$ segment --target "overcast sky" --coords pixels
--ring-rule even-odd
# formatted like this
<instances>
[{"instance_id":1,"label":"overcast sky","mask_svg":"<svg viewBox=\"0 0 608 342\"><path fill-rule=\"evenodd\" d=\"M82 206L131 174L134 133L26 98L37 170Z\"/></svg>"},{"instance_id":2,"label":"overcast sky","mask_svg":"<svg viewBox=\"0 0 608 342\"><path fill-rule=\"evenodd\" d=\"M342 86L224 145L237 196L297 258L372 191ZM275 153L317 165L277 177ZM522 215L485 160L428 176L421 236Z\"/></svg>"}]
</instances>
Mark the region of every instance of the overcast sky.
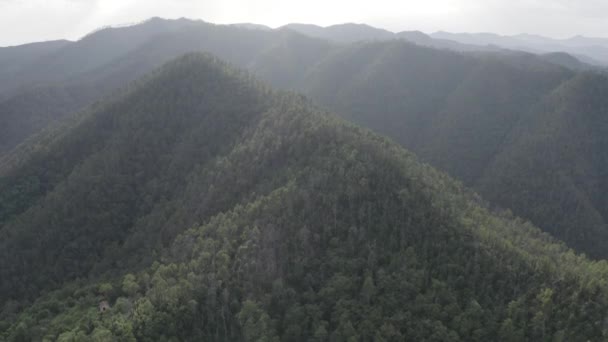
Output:
<instances>
[{"instance_id":1,"label":"overcast sky","mask_svg":"<svg viewBox=\"0 0 608 342\"><path fill-rule=\"evenodd\" d=\"M167 18L184 17L218 23L252 22L275 27L291 22L311 23L325 25L348 22L366 23L394 31L415 30L430 32L441 30L456 32L492 32L506 34L529 33L561 38L577 35L608 37L608 0L371 0L367 1L345 0L121 0L0 0L0 46L15 45L29 42L64 38L74 40L101 26L134 23L156 16Z\"/></svg>"}]
</instances>

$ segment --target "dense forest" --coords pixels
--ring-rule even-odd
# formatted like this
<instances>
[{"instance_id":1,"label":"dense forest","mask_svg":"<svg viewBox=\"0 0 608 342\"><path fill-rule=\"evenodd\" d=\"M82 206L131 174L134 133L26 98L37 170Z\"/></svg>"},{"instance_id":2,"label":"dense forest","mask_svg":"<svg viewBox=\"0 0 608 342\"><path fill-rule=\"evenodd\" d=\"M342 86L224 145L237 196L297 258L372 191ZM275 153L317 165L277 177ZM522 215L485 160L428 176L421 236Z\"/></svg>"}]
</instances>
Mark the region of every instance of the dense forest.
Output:
<instances>
[{"instance_id":1,"label":"dense forest","mask_svg":"<svg viewBox=\"0 0 608 342\"><path fill-rule=\"evenodd\" d=\"M202 340L251 341L548 341L603 340L608 338L608 263L587 261L532 225L505 212L491 212L479 197L446 175L420 162L397 144L315 107L307 98L293 93L275 92L248 75L208 55L190 54L172 61L136 83L20 146L20 158L9 158L1 170L0 257L0 339L12 341L198 341Z\"/></svg>"},{"instance_id":2,"label":"dense forest","mask_svg":"<svg viewBox=\"0 0 608 342\"><path fill-rule=\"evenodd\" d=\"M505 50L476 48L411 32L394 34L363 25L346 24L323 28L307 25L290 25L274 30L253 25L215 25L200 21L156 19L132 27L103 29L75 42L55 42L0 49L0 70L7 70L9 77L0 77L0 169L18 156L10 153L19 144L97 100L109 95L167 61L190 51L205 51L251 71L277 88L294 90L307 94L317 103L349 120L388 136L415 153L424 161L448 173L479 193L494 206L510 210L567 243L571 247L596 259L607 258L608 224L605 199L606 151L605 96L608 80L601 72L590 69L575 58L563 53L540 55ZM16 55L23 62L15 64Z\"/></svg>"}]
</instances>

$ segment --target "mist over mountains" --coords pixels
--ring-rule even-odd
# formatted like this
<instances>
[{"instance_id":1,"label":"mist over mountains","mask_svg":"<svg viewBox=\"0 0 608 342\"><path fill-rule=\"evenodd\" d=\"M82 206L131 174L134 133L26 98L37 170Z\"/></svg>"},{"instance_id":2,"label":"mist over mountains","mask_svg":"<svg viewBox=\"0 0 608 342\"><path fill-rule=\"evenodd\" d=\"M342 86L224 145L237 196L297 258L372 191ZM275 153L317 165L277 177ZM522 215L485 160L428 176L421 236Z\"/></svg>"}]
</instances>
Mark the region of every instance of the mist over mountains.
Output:
<instances>
[{"instance_id":1,"label":"mist over mountains","mask_svg":"<svg viewBox=\"0 0 608 342\"><path fill-rule=\"evenodd\" d=\"M608 267L605 261L608 242L608 153L608 78L590 57L584 58L587 44L601 45L603 41L579 38L561 42L520 35L527 45L517 49L515 38L391 32L356 23L326 27L294 23L277 29L251 24L217 25L201 21L153 19L134 26L99 30L76 42L56 41L0 49L0 338L11 341L62 340L152 341L156 340L331 341L369 340L472 341L600 341L608 336ZM561 43L572 50L551 50Z\"/></svg>"},{"instance_id":2,"label":"mist over mountains","mask_svg":"<svg viewBox=\"0 0 608 342\"><path fill-rule=\"evenodd\" d=\"M527 52L537 54L570 54L572 59L577 59L583 64L588 64L594 66L606 66L608 62L608 39L602 38L593 38L578 36L566 39L554 39L537 35L523 34L508 36L489 33L453 33L441 31L428 34L418 31L411 31L393 32L363 24L348 23L324 27L308 24L294 24L281 25L277 30L288 29L310 36L342 43L352 43L360 41L403 39L422 45L459 51L495 51L504 49ZM240 26L252 29L273 30L267 26L249 24Z\"/></svg>"}]
</instances>

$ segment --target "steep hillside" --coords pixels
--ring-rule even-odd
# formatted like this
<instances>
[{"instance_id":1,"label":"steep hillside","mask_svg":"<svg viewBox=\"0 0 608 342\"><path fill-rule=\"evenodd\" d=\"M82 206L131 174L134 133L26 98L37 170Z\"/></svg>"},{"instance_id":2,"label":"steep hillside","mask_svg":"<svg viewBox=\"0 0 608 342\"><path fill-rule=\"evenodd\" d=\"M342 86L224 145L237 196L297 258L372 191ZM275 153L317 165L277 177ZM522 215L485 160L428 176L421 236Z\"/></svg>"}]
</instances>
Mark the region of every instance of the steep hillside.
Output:
<instances>
[{"instance_id":1,"label":"steep hillside","mask_svg":"<svg viewBox=\"0 0 608 342\"><path fill-rule=\"evenodd\" d=\"M156 341L161 340L255 340L284 341L332 340L503 341L604 340L608 335L605 322L608 317L608 265L580 258L531 225L511 217L491 215L474 196L450 178L417 161L413 155L389 141L318 110L300 95L276 93L212 58L193 53L172 62L113 98L66 122L63 130L48 133L43 141L31 141L25 157L2 172L0 232L2 307L0 319L0 338L11 341L46 340Z\"/></svg>"},{"instance_id":2,"label":"steep hillside","mask_svg":"<svg viewBox=\"0 0 608 342\"><path fill-rule=\"evenodd\" d=\"M507 206L522 215L542 224L548 231L570 243L574 247L592 254L604 256L608 239L608 203L605 195L608 190L606 181L608 173L608 141L605 136L608 131L608 101L604 95L608 93L608 77L588 73L578 75L564 83L550 93L536 109L533 116L529 116L516 127L512 137L477 182L477 186L487 199L500 205Z\"/></svg>"},{"instance_id":3,"label":"steep hillside","mask_svg":"<svg viewBox=\"0 0 608 342\"><path fill-rule=\"evenodd\" d=\"M348 119L388 135L429 161L469 184L476 180L502 146L504 139L521 117L526 115L529 108L572 73L536 59L536 64L527 61L527 57L482 55L477 58L455 53L445 52L419 47L403 42L352 45L326 59L310 72L306 81L305 91L324 104L328 105Z\"/></svg>"},{"instance_id":4,"label":"steep hillside","mask_svg":"<svg viewBox=\"0 0 608 342\"><path fill-rule=\"evenodd\" d=\"M82 84L77 85L61 85L32 87L4 100L0 100L0 159L18 145L55 122L100 98L104 93L95 87Z\"/></svg>"},{"instance_id":5,"label":"steep hillside","mask_svg":"<svg viewBox=\"0 0 608 342\"><path fill-rule=\"evenodd\" d=\"M255 119L248 113L261 111L263 99L256 88L230 84L241 80L225 74L218 65L211 63L193 69L185 62L155 75L142 86L128 92L117 100L99 105L93 112L76 118L73 129L63 127L55 143L46 143L3 173L1 193L2 251L2 286L3 300L16 293L22 296L35 295L39 289L83 275L99 263L104 252L124 243L125 236L148 215L154 215L155 201L169 201L186 186L186 179L196 166L218 156L221 151L230 147L245 125L241 120ZM242 101L235 102L230 99L237 94ZM111 269L113 264L107 263L102 269ZM235 93L224 92L224 86Z\"/></svg>"}]
</instances>

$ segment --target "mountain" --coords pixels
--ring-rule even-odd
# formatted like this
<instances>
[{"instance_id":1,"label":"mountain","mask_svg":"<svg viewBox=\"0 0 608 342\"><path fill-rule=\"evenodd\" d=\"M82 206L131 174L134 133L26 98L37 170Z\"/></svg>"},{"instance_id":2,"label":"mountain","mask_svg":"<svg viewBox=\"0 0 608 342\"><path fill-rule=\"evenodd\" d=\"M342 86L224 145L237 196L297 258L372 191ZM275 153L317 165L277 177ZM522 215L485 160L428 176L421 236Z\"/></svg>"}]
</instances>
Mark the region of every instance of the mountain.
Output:
<instances>
[{"instance_id":1,"label":"mountain","mask_svg":"<svg viewBox=\"0 0 608 342\"><path fill-rule=\"evenodd\" d=\"M596 258L605 258L608 241L608 221L600 194L606 169L603 163L606 155L603 143L606 134L603 115L608 107L602 101L601 93L608 84L608 78L603 74L578 72L545 62L544 58L526 54L479 54L477 58L455 53L443 52L394 42L350 46L326 59L308 74L306 92L344 117L388 136L415 152L423 160L443 170L472 187L493 204L511 209L518 215L528 218L548 232L565 241L571 246Z\"/></svg>"},{"instance_id":2,"label":"mountain","mask_svg":"<svg viewBox=\"0 0 608 342\"><path fill-rule=\"evenodd\" d=\"M566 53L560 52L555 52L553 53L549 53L540 55L543 59L547 61L567 68L573 70L585 71L593 69L593 66L578 59Z\"/></svg>"},{"instance_id":3,"label":"mountain","mask_svg":"<svg viewBox=\"0 0 608 342\"><path fill-rule=\"evenodd\" d=\"M601 94L608 90L608 77L591 73L582 73L561 84L544 98L534 116L528 117L518 125L513 134L514 138L495 158L479 181L478 187L487 199L510 208L524 216L560 231L559 236L577 248L587 250L594 256L603 255L608 237L607 223L608 215L606 200L604 194L608 189L605 181L608 165L605 151L608 145L605 135L608 125L606 114L608 103Z\"/></svg>"},{"instance_id":4,"label":"mountain","mask_svg":"<svg viewBox=\"0 0 608 342\"><path fill-rule=\"evenodd\" d=\"M22 146L19 160L0 172L1 301L0 338L11 341L46 340L101 340L124 341L184 340L402 340L439 341L600 340L608 337L608 294L604 285L608 276L607 264L589 262L528 223L505 214L492 214L476 196L451 179L421 162L394 143L318 109L301 95L274 92L250 77L209 56L190 54L173 61L117 94Z\"/></svg>"},{"instance_id":5,"label":"mountain","mask_svg":"<svg viewBox=\"0 0 608 342\"><path fill-rule=\"evenodd\" d=\"M419 31L405 31L394 34L396 38L403 39L418 45L440 49L444 49L462 52L486 51L487 52L501 52L505 50L495 46L483 46L467 44L462 43L451 40L436 38L434 38L426 34Z\"/></svg>"},{"instance_id":6,"label":"mountain","mask_svg":"<svg viewBox=\"0 0 608 342\"><path fill-rule=\"evenodd\" d=\"M480 46L476 44L464 44L454 40L442 39L437 39L419 31L405 31L396 33L362 24L349 23L324 27L308 24L302 24L292 23L279 28L279 30L291 30L307 36L327 40L333 42L345 44L360 42L387 41L389 40L402 39L419 45L441 49L447 49L457 51L501 51L504 49L494 46Z\"/></svg>"},{"instance_id":7,"label":"mountain","mask_svg":"<svg viewBox=\"0 0 608 342\"><path fill-rule=\"evenodd\" d=\"M163 70L143 81L148 86L140 86L115 100L95 106L94 113L74 117L72 129L63 127L48 139L57 141L43 143L55 147L48 151L34 140L35 149L20 155L21 160L2 172L2 228L2 293L26 295L28 291L36 295L36 289L72 279L97 265L99 256L122 244L127 233L136 234L135 222L155 213L155 201L172 200L174 192L185 191L186 178L198 167L221 155L220 151L232 145L244 125L240 120L254 119L248 113L263 105L258 89L241 84L230 85L241 80L221 70L219 63L204 63L196 57L190 57L170 68ZM223 86L228 87L242 98L243 104L231 101L216 94ZM19 214L27 218L25 223L15 217ZM35 227L44 221L44 232ZM135 245L145 243L145 239L136 239ZM86 209L80 206L85 203L94 204ZM153 229L148 223L140 222L147 229ZM172 99L183 93L185 98ZM172 234L164 227L166 237ZM134 254L127 256L135 263ZM105 269L112 269L112 264L106 264ZM155 95L158 101L148 101ZM198 84L203 77L207 83ZM216 205L221 201L211 201Z\"/></svg>"},{"instance_id":8,"label":"mountain","mask_svg":"<svg viewBox=\"0 0 608 342\"><path fill-rule=\"evenodd\" d=\"M429 35L434 38L446 39L471 45L484 45L507 46L508 48L521 49L522 42L515 37L503 36L492 33L454 33L442 31L438 31Z\"/></svg>"},{"instance_id":9,"label":"mountain","mask_svg":"<svg viewBox=\"0 0 608 342\"><path fill-rule=\"evenodd\" d=\"M13 149L26 140L55 122L93 102L102 96L103 92L90 86L80 84L75 85L35 86L22 91L0 102L0 160Z\"/></svg>"},{"instance_id":10,"label":"mountain","mask_svg":"<svg viewBox=\"0 0 608 342\"><path fill-rule=\"evenodd\" d=\"M65 47L71 43L66 40L59 40L55 41L51 41L38 43L34 43L17 46L0 48L0 76L4 76L10 73L20 69L24 66L52 53L57 50Z\"/></svg>"},{"instance_id":11,"label":"mountain","mask_svg":"<svg viewBox=\"0 0 608 342\"><path fill-rule=\"evenodd\" d=\"M62 81L71 75L88 71L104 65L145 43L151 38L160 33L173 31L198 23L188 20L165 20L158 18L154 18L137 25L118 28L103 28L73 43L67 44L60 44L61 48L57 48L43 57L36 59L5 75L0 82L0 93L10 92L25 86L45 84Z\"/></svg>"},{"instance_id":12,"label":"mountain","mask_svg":"<svg viewBox=\"0 0 608 342\"><path fill-rule=\"evenodd\" d=\"M232 26L237 26L235 27L243 28L247 29L254 30L271 31L273 29L269 27L264 25L249 23L238 23L236 24L232 24Z\"/></svg>"},{"instance_id":13,"label":"mountain","mask_svg":"<svg viewBox=\"0 0 608 342\"><path fill-rule=\"evenodd\" d=\"M510 53L519 51L545 55L548 61L570 68L581 70L596 69L608 63L608 40L595 38L575 37L568 40L554 40L539 36L530 35L502 36L490 33L480 33L476 34L462 33L437 32L429 35L419 31L405 31L396 33L362 24L356 24L350 23L325 27L308 24L298 24L294 23L283 26L278 30L289 29L308 36L345 44L367 41L383 41L401 39L423 46L441 49L446 49L461 52L483 52Z\"/></svg>"},{"instance_id":14,"label":"mountain","mask_svg":"<svg viewBox=\"0 0 608 342\"><path fill-rule=\"evenodd\" d=\"M448 40L470 45L485 46L491 45L509 49L525 51L533 53L552 53L557 52L568 53L587 64L605 67L608 63L608 39L596 38L588 38L579 36L568 39L553 39L535 35L525 34L510 36L505 36L489 33L452 33L439 31L430 35L433 38Z\"/></svg>"},{"instance_id":15,"label":"mountain","mask_svg":"<svg viewBox=\"0 0 608 342\"><path fill-rule=\"evenodd\" d=\"M601 44L608 46L608 40L576 37L569 40L559 41L532 35L521 35L510 37L487 33L473 34L464 33L459 34L444 32L439 32L429 35L419 31L406 31L395 33L365 25L351 23L324 27L307 24L288 24L279 29L289 29L308 36L340 43L352 43L366 41L383 41L401 39L423 46L460 52L491 52L505 54L524 52L540 54L549 62L574 70L587 70L596 69L603 63L598 60L608 60L608 55L604 55Z\"/></svg>"},{"instance_id":16,"label":"mountain","mask_svg":"<svg viewBox=\"0 0 608 342\"><path fill-rule=\"evenodd\" d=\"M82 107L104 97L169 60L190 51L207 51L238 66L247 68L274 86L306 93L318 103L346 118L390 137L415 153L423 160L459 179L496 205L513 211L576 249L594 258L607 258L608 227L603 208L593 184L603 184L603 173L596 159L604 159L605 151L601 144L585 143L590 151L576 155L566 154L562 162L547 160L558 148L552 135L563 132L547 131L543 122L533 118L547 117L545 103L555 103L554 93L562 93L559 86L579 77L586 68L564 54L538 55L515 51L451 51L427 48L398 39L342 44L311 37L288 30L262 30L181 20L171 24L159 24L158 27L182 27L151 35L147 42L134 47L102 66L81 72L65 72L60 82L25 88L0 103L0 166L13 163L17 156L6 154L21 143ZM596 130L576 129L566 141L574 146L584 141L601 141L604 133L600 114L592 116L590 126L597 124ZM584 117L587 112L603 112L603 104L590 97L586 104L581 101L579 107L568 105L573 117ZM495 164L526 155L526 168L498 168ZM532 125L528 134L546 138L547 142L531 147L522 133L527 125ZM594 82L584 82L576 92L599 95ZM118 28L111 32L117 36L125 29L127 35L144 29ZM104 41L96 37L99 31L86 39ZM87 53L73 48L74 56ZM425 39L421 34L410 33L420 39ZM559 183L553 179L570 179ZM525 183L536 185L526 189Z\"/></svg>"},{"instance_id":17,"label":"mountain","mask_svg":"<svg viewBox=\"0 0 608 342\"><path fill-rule=\"evenodd\" d=\"M235 27L183 20L170 20L162 23L160 19L153 19L143 23L136 28L130 27L104 29L89 35L82 40L57 51L44 62L37 61L15 76L22 80L29 79L32 84L21 89L5 92L4 99L0 91L0 128L0 157L45 127L86 106L156 68L171 59L191 51L205 51L210 52L238 65L247 66L258 56L279 46L296 33L264 32ZM62 67L47 67L66 60L73 60ZM111 50L102 58L96 52L100 50ZM53 74L54 82L48 79L49 72ZM100 60L96 63L90 62L96 59ZM45 67L48 71L39 71Z\"/></svg>"},{"instance_id":18,"label":"mountain","mask_svg":"<svg viewBox=\"0 0 608 342\"><path fill-rule=\"evenodd\" d=\"M394 33L386 30L380 29L364 24L360 24L348 23L324 27L308 24L301 24L293 23L284 26L278 29L288 29L310 36L314 37L342 43L351 43L361 41L368 41L394 39Z\"/></svg>"}]
</instances>

